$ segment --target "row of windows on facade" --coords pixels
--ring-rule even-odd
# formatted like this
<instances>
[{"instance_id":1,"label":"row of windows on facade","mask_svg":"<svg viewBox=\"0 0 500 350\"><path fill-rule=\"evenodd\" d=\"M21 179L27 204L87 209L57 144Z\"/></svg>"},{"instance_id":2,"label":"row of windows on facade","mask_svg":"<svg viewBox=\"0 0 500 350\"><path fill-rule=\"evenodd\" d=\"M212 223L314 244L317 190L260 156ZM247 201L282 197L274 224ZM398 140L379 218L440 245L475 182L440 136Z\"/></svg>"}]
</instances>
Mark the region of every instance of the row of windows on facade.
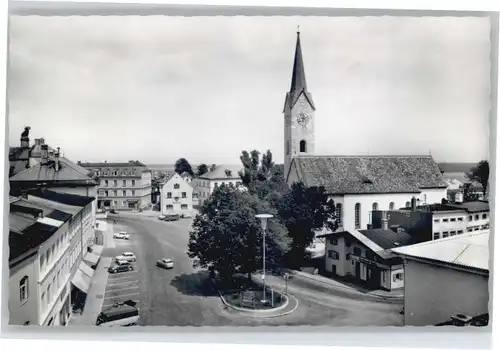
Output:
<instances>
[{"instance_id":1,"label":"row of windows on facade","mask_svg":"<svg viewBox=\"0 0 500 350\"><path fill-rule=\"evenodd\" d=\"M116 190L112 191L101 191L100 194L107 197L112 196L113 196L117 197L119 192ZM125 197L127 196L127 191L125 190L122 191L122 196ZM132 190L131 192L131 196L135 196L135 190Z\"/></svg>"},{"instance_id":2,"label":"row of windows on facade","mask_svg":"<svg viewBox=\"0 0 500 350\"><path fill-rule=\"evenodd\" d=\"M453 231L434 232L433 235L433 239L447 238L448 237L463 234L465 230L451 230ZM472 232L487 229L489 229L489 224L483 224L485 225L480 225L466 228L468 233Z\"/></svg>"},{"instance_id":3,"label":"row of windows on facade","mask_svg":"<svg viewBox=\"0 0 500 350\"><path fill-rule=\"evenodd\" d=\"M136 175L136 171L125 169L120 171L116 170L111 171L109 170L98 171L96 172L99 177L99 175L108 176L117 176L122 175L120 176L127 175Z\"/></svg>"},{"instance_id":4,"label":"row of windows on facade","mask_svg":"<svg viewBox=\"0 0 500 350\"><path fill-rule=\"evenodd\" d=\"M302 153L306 153L307 151L307 143L305 140L301 140L299 143L299 152ZM286 147L286 154L289 155L290 153L290 141L287 140Z\"/></svg>"},{"instance_id":5,"label":"row of windows on facade","mask_svg":"<svg viewBox=\"0 0 500 350\"><path fill-rule=\"evenodd\" d=\"M339 253L338 252L333 250L329 250L328 252L328 256L330 259L338 261L340 257ZM402 273L397 273L393 275L393 282L403 281L404 277L404 273L400 272ZM346 260L350 260L352 261L352 265L356 264L355 263L355 260L351 260L351 258L352 254L350 253L346 253ZM382 282L386 282L386 274L382 272ZM375 259L371 259L369 260L376 261ZM356 255L355 252L354 255Z\"/></svg>"},{"instance_id":6,"label":"row of windows on facade","mask_svg":"<svg viewBox=\"0 0 500 350\"><path fill-rule=\"evenodd\" d=\"M51 309L52 303L57 301L54 297L58 297L63 286L64 288L63 282L66 281L70 273L72 267L77 260L81 250L81 243L78 243L71 252L53 278L51 283L49 283L45 291L41 295L41 303L40 305L41 313Z\"/></svg>"},{"instance_id":7,"label":"row of windows on facade","mask_svg":"<svg viewBox=\"0 0 500 350\"><path fill-rule=\"evenodd\" d=\"M187 198L187 194L186 192L182 192L181 194L181 198ZM167 192L167 198L170 199L172 198L172 192ZM178 200L178 197L174 197L177 198Z\"/></svg>"},{"instance_id":8,"label":"row of windows on facade","mask_svg":"<svg viewBox=\"0 0 500 350\"><path fill-rule=\"evenodd\" d=\"M363 250L359 247L355 247L354 246L352 254L355 256L368 258L366 259L377 262L379 259L377 255L372 252L368 250ZM338 239L334 238L330 238L329 241L331 245L337 246L338 244ZM346 248L350 248L352 244L351 241L346 239L345 244Z\"/></svg>"},{"instance_id":9,"label":"row of windows on facade","mask_svg":"<svg viewBox=\"0 0 500 350\"><path fill-rule=\"evenodd\" d=\"M361 227L361 204L356 202L355 207L355 228L358 229ZM378 202L374 202L372 205L372 210L375 211L379 210ZM389 210L395 210L395 204L394 202L390 202L389 206ZM341 217L341 208L343 207L339 206L341 207L337 207L337 213L338 217ZM410 202L406 202L406 207L410 207Z\"/></svg>"},{"instance_id":10,"label":"row of windows on facade","mask_svg":"<svg viewBox=\"0 0 500 350\"><path fill-rule=\"evenodd\" d=\"M443 222L454 222L459 221L457 222L461 222L465 219L462 217L459 217L455 218L444 218L440 219L438 218L434 219L435 224L436 223ZM489 218L487 213L484 213L480 215L479 214L471 215L468 216L468 220L471 221L476 221L480 220L480 218L484 220Z\"/></svg>"},{"instance_id":11,"label":"row of windows on facade","mask_svg":"<svg viewBox=\"0 0 500 350\"><path fill-rule=\"evenodd\" d=\"M118 185L118 180L113 180L113 187L117 187ZM127 185L127 180L122 180L122 187L126 187ZM109 182L108 180L104 180L104 186L107 187L109 186ZM136 185L136 181L135 180L131 180L131 186L135 186Z\"/></svg>"},{"instance_id":12,"label":"row of windows on facade","mask_svg":"<svg viewBox=\"0 0 500 350\"><path fill-rule=\"evenodd\" d=\"M168 210L172 210L174 209L173 205L169 205L171 204L167 205L166 204L166 209ZM188 205L186 204L181 204L181 209L186 210L188 209Z\"/></svg>"},{"instance_id":13,"label":"row of windows on facade","mask_svg":"<svg viewBox=\"0 0 500 350\"><path fill-rule=\"evenodd\" d=\"M88 205L83 211L71 220L68 227L69 229L68 231L63 233L47 250L45 254L42 254L39 258L40 273L42 273L49 269L49 267L56 263L59 259L70 242L75 235L78 229L83 229L90 224L90 215L91 209ZM83 223L79 220L82 215L84 218Z\"/></svg>"}]
</instances>

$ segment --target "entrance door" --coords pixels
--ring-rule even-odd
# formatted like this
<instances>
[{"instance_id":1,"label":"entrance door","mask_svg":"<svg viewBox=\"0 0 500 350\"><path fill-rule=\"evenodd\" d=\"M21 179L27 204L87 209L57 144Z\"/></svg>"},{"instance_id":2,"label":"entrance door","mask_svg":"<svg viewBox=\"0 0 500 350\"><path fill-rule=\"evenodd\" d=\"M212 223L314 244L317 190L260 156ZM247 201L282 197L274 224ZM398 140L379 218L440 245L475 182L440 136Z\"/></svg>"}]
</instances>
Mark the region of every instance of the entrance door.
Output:
<instances>
[{"instance_id":1,"label":"entrance door","mask_svg":"<svg viewBox=\"0 0 500 350\"><path fill-rule=\"evenodd\" d=\"M372 268L374 267L370 268L369 267L368 279L367 281L369 286L372 287L376 288L380 287L380 283L381 273L379 269L377 268Z\"/></svg>"},{"instance_id":2,"label":"entrance door","mask_svg":"<svg viewBox=\"0 0 500 350\"><path fill-rule=\"evenodd\" d=\"M358 278L362 277L360 275L360 264L361 263L357 262L355 264L355 276Z\"/></svg>"},{"instance_id":3,"label":"entrance door","mask_svg":"<svg viewBox=\"0 0 500 350\"><path fill-rule=\"evenodd\" d=\"M336 269L336 265L332 265L332 273L333 275L337 275Z\"/></svg>"}]
</instances>

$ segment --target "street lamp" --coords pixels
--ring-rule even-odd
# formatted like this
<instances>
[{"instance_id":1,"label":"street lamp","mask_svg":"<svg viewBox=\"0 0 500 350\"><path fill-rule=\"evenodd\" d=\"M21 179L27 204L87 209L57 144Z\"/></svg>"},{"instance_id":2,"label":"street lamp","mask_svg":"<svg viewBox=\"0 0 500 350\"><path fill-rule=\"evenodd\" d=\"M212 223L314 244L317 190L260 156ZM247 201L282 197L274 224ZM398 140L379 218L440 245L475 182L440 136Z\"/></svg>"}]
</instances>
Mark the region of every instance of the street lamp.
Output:
<instances>
[{"instance_id":1,"label":"street lamp","mask_svg":"<svg viewBox=\"0 0 500 350\"><path fill-rule=\"evenodd\" d=\"M265 232L266 234L267 223L268 219L272 218L274 216L270 214L259 214L255 216L257 217L256 218L260 219L261 223L261 226L263 234L263 271L262 275L263 287L263 298L260 302L265 303L266 301L265 295L266 297L265 288L266 287L265 280Z\"/></svg>"}]
</instances>

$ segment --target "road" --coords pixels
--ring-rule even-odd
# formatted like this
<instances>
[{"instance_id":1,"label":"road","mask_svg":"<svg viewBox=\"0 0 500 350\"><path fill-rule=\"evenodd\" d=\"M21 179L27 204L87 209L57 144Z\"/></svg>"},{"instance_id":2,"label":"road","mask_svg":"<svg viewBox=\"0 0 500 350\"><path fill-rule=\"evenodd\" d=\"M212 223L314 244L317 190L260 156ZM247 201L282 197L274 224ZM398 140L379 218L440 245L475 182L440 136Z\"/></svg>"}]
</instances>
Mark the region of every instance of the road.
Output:
<instances>
[{"instance_id":1,"label":"road","mask_svg":"<svg viewBox=\"0 0 500 350\"><path fill-rule=\"evenodd\" d=\"M139 301L140 313L140 324L150 326L156 325L179 326L218 326L297 325L368 326L403 325L403 318L399 313L402 306L401 302L388 301L334 289L313 281L303 281L296 279L289 284L288 291L299 300L299 308L291 314L281 317L268 319L252 318L224 308L205 271L193 268L192 260L186 255L191 219L186 219L173 222L165 222L138 214L120 214L116 217L115 231L124 230L131 234L130 242L115 240L116 247L105 251L104 256L115 256L127 251L133 252L137 257L134 271L130 273L122 273L110 276L106 290L104 305L128 298ZM172 258L176 264L173 270L166 270L156 267L156 261L162 258Z\"/></svg>"}]
</instances>

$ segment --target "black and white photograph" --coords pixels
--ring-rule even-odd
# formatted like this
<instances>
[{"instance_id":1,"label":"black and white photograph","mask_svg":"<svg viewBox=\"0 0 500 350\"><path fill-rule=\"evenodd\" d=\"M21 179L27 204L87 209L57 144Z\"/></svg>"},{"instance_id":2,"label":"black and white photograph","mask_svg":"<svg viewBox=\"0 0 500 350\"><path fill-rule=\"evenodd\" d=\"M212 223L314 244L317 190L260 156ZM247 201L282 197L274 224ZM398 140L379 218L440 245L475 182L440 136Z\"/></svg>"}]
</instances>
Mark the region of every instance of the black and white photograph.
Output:
<instances>
[{"instance_id":1,"label":"black and white photograph","mask_svg":"<svg viewBox=\"0 0 500 350\"><path fill-rule=\"evenodd\" d=\"M9 15L7 89L9 206L8 259L8 325L61 327L180 326L319 326L346 327L427 326L482 327L489 325L490 231L490 130L493 82L491 78L491 16L434 16L430 10L426 16L296 16L40 15L14 12Z\"/></svg>"}]
</instances>

